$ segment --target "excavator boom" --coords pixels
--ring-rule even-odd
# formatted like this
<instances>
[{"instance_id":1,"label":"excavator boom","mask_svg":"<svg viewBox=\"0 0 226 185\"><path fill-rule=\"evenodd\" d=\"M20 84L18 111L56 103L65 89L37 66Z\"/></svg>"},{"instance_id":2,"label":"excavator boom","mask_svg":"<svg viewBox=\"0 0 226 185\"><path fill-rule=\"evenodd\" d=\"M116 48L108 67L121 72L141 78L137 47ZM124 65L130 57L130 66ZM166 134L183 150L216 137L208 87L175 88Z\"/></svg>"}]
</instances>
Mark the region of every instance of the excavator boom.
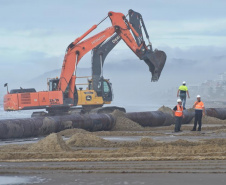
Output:
<instances>
[{"instance_id":1,"label":"excavator boom","mask_svg":"<svg viewBox=\"0 0 226 185\"><path fill-rule=\"evenodd\" d=\"M88 39L84 40L84 41L74 45L75 44L70 44L65 55L64 62L63 62L61 74L60 79L58 86L58 90L65 91L74 73L74 76L76 76L76 72L77 66L82 57L88 52L101 43L115 33L115 31L114 27L110 27L105 30L99 33Z\"/></svg>"}]
</instances>

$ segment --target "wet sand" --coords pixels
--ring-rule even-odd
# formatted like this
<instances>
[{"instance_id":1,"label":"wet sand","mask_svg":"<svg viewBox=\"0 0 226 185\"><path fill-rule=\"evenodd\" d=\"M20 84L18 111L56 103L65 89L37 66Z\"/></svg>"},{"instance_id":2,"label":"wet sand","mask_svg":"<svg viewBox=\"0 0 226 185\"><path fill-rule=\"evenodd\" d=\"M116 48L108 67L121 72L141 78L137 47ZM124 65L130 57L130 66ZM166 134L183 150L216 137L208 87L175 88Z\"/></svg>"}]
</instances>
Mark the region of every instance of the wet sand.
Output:
<instances>
[{"instance_id":1,"label":"wet sand","mask_svg":"<svg viewBox=\"0 0 226 185\"><path fill-rule=\"evenodd\" d=\"M196 160L194 161L125 161L117 162L113 161L107 162L99 161L101 162L32 162L28 163L24 162L18 163L13 162L9 163L5 162L1 163L0 174L31 177L35 177L43 180L43 184L54 185L59 184L70 185L74 184L79 185L85 184L90 185L100 185L133 184L140 185L138 184L147 185L151 184L160 185L198 185L196 184L203 185L225 185L226 161L217 160L211 161L207 160L201 161Z\"/></svg>"}]
</instances>

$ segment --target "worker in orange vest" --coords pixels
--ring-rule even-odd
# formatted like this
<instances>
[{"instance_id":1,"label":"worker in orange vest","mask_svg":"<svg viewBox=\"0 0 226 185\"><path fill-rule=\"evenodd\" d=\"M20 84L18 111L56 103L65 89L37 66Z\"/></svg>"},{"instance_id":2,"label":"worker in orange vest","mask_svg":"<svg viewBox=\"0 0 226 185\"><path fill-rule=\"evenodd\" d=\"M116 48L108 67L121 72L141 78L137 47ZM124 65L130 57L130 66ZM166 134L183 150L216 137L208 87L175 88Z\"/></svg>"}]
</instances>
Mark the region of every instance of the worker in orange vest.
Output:
<instances>
[{"instance_id":1,"label":"worker in orange vest","mask_svg":"<svg viewBox=\"0 0 226 185\"><path fill-rule=\"evenodd\" d=\"M181 128L182 118L184 117L183 112L182 100L180 99L178 99L177 102L178 104L174 107L172 111L173 111L173 113L175 116L175 127L174 131L177 132L181 131L180 128Z\"/></svg>"},{"instance_id":2,"label":"worker in orange vest","mask_svg":"<svg viewBox=\"0 0 226 185\"><path fill-rule=\"evenodd\" d=\"M205 113L205 109L204 104L201 100L201 96L199 95L197 95L197 100L194 104L193 107L195 110L195 115L194 126L192 130L190 131L196 131L197 123L197 121L199 125L198 130L199 131L201 131L202 121L202 114L204 117Z\"/></svg>"}]
</instances>

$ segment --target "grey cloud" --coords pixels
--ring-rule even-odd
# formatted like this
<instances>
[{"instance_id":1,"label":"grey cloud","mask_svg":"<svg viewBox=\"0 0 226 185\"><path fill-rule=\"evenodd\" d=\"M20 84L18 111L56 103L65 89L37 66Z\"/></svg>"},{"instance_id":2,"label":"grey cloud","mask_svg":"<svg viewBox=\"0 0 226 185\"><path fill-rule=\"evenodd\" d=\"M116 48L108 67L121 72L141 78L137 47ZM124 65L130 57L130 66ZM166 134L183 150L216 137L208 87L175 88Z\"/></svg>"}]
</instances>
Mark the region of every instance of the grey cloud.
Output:
<instances>
[{"instance_id":1,"label":"grey cloud","mask_svg":"<svg viewBox=\"0 0 226 185\"><path fill-rule=\"evenodd\" d=\"M222 1L200 0L180 1L176 0L170 1L159 1L151 0L135 1L122 1L118 0L112 1L99 0L99 1L86 0L82 1L66 0L49 0L47 1L43 0L35 1L21 0L19 1L16 0L12 1L7 1L7 3L2 2L1 7L0 16L1 26L2 26L8 29L23 29L42 28L67 32L70 31L78 30L86 25L92 25L106 16L108 11L117 11L125 13L131 8L136 11L141 12L145 20L168 20L172 21L179 20L205 20L210 18L214 20L219 18L226 17L225 10L226 2Z\"/></svg>"}]
</instances>

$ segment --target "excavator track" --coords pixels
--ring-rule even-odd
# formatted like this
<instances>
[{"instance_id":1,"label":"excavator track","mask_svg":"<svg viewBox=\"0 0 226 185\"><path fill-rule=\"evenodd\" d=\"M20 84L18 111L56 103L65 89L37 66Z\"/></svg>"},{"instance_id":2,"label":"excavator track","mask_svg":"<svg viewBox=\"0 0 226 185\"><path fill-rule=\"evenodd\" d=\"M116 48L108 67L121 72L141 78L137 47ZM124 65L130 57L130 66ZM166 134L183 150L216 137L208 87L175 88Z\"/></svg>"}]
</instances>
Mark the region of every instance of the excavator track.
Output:
<instances>
[{"instance_id":1,"label":"excavator track","mask_svg":"<svg viewBox=\"0 0 226 185\"><path fill-rule=\"evenodd\" d=\"M116 110L122 111L122 112L126 113L126 109L122 107L114 106L101 107L99 106L84 106L82 107L74 107L62 109L51 109L51 112L48 108L47 112L43 111L33 112L31 116L32 117L40 117L57 116L71 115L76 114L90 114L111 113L115 111Z\"/></svg>"}]
</instances>

